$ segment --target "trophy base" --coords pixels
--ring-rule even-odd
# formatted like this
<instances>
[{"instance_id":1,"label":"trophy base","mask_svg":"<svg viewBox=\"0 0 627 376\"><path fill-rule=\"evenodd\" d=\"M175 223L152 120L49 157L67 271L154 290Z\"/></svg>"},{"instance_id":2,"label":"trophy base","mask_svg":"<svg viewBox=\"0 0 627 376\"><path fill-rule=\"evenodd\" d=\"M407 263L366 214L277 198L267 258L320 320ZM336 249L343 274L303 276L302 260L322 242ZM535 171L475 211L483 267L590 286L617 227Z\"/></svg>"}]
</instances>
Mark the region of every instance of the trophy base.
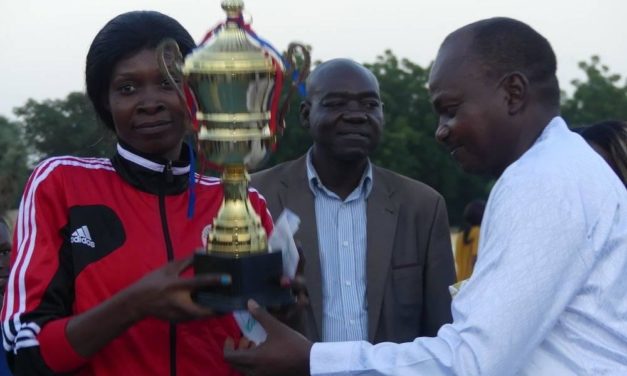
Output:
<instances>
[{"instance_id":1,"label":"trophy base","mask_svg":"<svg viewBox=\"0 0 627 376\"><path fill-rule=\"evenodd\" d=\"M279 285L282 274L282 256L280 252L247 255L236 258L229 255L198 253L194 255L194 268L195 274L212 273L223 273L231 275L232 283L228 286L217 286L196 291L193 296L194 301L201 305L223 313L239 310L245 310L249 299L253 299L262 306L282 306L294 303L294 299L289 288L283 288Z\"/></svg>"}]
</instances>

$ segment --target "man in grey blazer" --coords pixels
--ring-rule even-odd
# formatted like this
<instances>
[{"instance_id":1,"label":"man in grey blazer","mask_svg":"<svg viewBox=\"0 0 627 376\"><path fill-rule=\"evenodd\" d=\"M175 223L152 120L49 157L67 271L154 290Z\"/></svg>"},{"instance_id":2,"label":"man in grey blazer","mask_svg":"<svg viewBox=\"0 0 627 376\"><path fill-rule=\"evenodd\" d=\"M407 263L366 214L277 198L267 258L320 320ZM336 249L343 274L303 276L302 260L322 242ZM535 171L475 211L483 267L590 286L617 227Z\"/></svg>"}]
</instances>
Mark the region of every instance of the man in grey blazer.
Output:
<instances>
[{"instance_id":1,"label":"man in grey blazer","mask_svg":"<svg viewBox=\"0 0 627 376\"><path fill-rule=\"evenodd\" d=\"M305 260L304 272L310 304L302 313L297 328L312 341L366 340L372 342L405 342L421 336L435 336L441 325L451 321L449 286L456 281L445 202L441 195L426 185L372 164L368 158L380 142L384 119L377 78L368 70L352 60L336 59L319 65L307 81L307 97L300 107L301 122L313 138L313 145L307 154L296 160L284 163L252 175L251 185L266 197L269 210L275 219L286 207L296 213L302 221L294 239L301 245Z\"/></svg>"}]
</instances>

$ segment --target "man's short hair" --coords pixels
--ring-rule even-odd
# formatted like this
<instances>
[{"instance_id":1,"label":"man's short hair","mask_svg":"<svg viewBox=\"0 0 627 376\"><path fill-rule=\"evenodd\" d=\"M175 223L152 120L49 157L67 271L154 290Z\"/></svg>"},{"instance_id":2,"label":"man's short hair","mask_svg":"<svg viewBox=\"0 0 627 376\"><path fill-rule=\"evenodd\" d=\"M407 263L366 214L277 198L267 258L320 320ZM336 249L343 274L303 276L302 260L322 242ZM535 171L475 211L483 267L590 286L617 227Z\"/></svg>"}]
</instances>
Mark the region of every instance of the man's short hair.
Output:
<instances>
[{"instance_id":1,"label":"man's short hair","mask_svg":"<svg viewBox=\"0 0 627 376\"><path fill-rule=\"evenodd\" d=\"M557 65L555 54L548 40L528 25L520 21L503 17L498 17L478 21L461 28L447 37L445 43L459 32L470 32L472 40L471 51L476 54L485 66L488 75L497 79L510 72L518 71L524 74L529 81L531 86L536 89L542 101L551 106L559 106L560 93L556 72Z\"/></svg>"}]
</instances>

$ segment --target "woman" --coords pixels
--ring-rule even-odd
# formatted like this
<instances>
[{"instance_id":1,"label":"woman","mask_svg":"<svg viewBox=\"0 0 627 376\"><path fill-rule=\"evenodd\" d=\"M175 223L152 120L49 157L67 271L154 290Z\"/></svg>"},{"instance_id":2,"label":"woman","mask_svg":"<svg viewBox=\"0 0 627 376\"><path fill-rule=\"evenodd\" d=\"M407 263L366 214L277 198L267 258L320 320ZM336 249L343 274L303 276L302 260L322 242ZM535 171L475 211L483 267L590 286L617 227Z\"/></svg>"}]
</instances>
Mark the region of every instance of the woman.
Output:
<instances>
[{"instance_id":1,"label":"woman","mask_svg":"<svg viewBox=\"0 0 627 376\"><path fill-rule=\"evenodd\" d=\"M614 120L610 120L600 122L584 128L576 129L596 152L607 162L623 183L627 188L627 122Z\"/></svg>"},{"instance_id":2,"label":"woman","mask_svg":"<svg viewBox=\"0 0 627 376\"><path fill-rule=\"evenodd\" d=\"M11 248L11 232L9 222L4 216L0 214L0 295L4 295L5 286L9 270L9 259ZM0 354L0 376L10 376L11 374L8 366L6 357L2 354Z\"/></svg>"},{"instance_id":3,"label":"woman","mask_svg":"<svg viewBox=\"0 0 627 376\"><path fill-rule=\"evenodd\" d=\"M50 374L76 371L79 375L233 375L221 356L226 337L240 338L240 331L231 315L219 316L193 302L190 294L196 288L231 283L226 275L194 276L190 269L192 252L202 246L202 233L216 215L223 196L219 180L195 175L195 214L188 219L190 161L190 150L182 141L188 129L186 109L179 101L176 92L160 74L154 48L166 37L175 39L184 55L195 47L192 38L176 20L156 12L141 11L122 14L111 20L96 36L87 55L86 72L87 92L100 118L118 136L117 154L111 159L62 157L45 160L34 171L27 184L20 208L10 276L2 314L5 349L14 353L16 374ZM271 232L272 223L262 198L251 192L250 200L261 217L266 231Z\"/></svg>"}]
</instances>

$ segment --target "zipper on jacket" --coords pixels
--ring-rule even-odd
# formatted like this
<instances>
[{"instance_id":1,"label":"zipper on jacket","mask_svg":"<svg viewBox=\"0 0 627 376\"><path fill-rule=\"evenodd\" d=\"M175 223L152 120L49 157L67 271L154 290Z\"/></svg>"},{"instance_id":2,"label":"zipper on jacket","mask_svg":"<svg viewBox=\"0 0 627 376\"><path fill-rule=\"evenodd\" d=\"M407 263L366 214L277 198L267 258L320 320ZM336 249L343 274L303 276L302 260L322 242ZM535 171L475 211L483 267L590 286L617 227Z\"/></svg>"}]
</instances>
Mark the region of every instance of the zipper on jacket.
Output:
<instances>
[{"instance_id":1,"label":"zipper on jacket","mask_svg":"<svg viewBox=\"0 0 627 376\"><path fill-rule=\"evenodd\" d=\"M174 181L173 176L172 167L172 163L171 161L167 161L167 163L165 166L164 171L166 183L170 184L171 183Z\"/></svg>"},{"instance_id":2,"label":"zipper on jacket","mask_svg":"<svg viewBox=\"0 0 627 376\"><path fill-rule=\"evenodd\" d=\"M165 189L164 185L172 182L173 180L171 161L169 160L164 169L164 177L165 183L162 183L159 194L159 207L160 215L166 248L168 262L171 262L174 258L173 249L168 227L166 207L166 202ZM170 322L169 327L170 362L170 376L176 376L176 324Z\"/></svg>"}]
</instances>

